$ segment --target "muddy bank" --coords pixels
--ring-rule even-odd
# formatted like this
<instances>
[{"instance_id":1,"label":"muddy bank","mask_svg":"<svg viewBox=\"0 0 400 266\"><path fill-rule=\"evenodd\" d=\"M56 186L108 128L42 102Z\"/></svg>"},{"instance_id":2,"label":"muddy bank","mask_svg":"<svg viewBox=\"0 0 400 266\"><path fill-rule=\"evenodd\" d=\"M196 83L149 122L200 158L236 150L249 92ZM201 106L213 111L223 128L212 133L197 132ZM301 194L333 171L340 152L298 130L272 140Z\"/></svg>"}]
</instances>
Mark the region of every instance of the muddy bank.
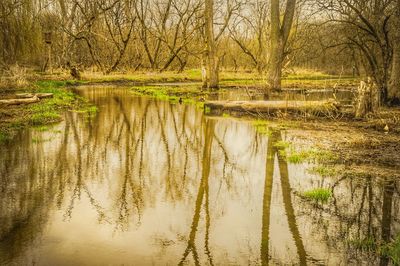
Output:
<instances>
[{"instance_id":1,"label":"muddy bank","mask_svg":"<svg viewBox=\"0 0 400 266\"><path fill-rule=\"evenodd\" d=\"M333 122L326 121L314 122L303 122L297 126L301 129L294 129L295 135L304 141L310 143L317 143L322 147L332 151L338 155L336 163L343 166L345 170L341 175L352 175L362 177L371 177L387 179L400 178L400 133L400 124L390 124L388 133L384 127L388 124L381 121L377 121ZM400 114L397 109L392 111L394 117Z\"/></svg>"}]
</instances>

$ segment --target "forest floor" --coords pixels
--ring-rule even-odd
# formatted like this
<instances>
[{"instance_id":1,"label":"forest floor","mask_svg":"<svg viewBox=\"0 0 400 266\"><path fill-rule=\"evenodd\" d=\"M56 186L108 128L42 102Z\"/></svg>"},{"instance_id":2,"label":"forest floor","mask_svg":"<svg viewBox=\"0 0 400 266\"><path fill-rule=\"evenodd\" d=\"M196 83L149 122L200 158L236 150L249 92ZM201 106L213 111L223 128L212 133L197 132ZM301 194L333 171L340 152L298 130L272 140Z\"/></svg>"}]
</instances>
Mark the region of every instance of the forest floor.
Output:
<instances>
[{"instance_id":1,"label":"forest floor","mask_svg":"<svg viewBox=\"0 0 400 266\"><path fill-rule=\"evenodd\" d=\"M96 108L82 98L71 92L67 87L81 85L117 85L131 88L133 93L155 97L159 99L196 105L201 108L203 104L203 98L212 92L201 90L200 71L194 70L178 74L170 72L156 73L137 73L129 74L125 73L106 76L94 73L83 73L81 81L70 81L67 73L55 73L51 75L32 75L22 80L0 80L0 98L12 98L16 92L50 92L54 94L53 99L47 99L31 105L9 106L0 106L0 142L7 141L20 129L32 126L40 126L60 121L65 110L73 110L91 115L96 112ZM354 120L347 117L339 119L309 118L299 117L273 118L272 123L284 128L288 128L306 143L313 144L317 143L321 148L333 151L337 156L336 164L340 164L356 175L372 175L385 177L399 177L400 161L400 108L381 109L380 113L363 120ZM320 73L304 73L286 75L283 81L283 87L290 89L351 89L356 87L359 81L351 77L333 76ZM221 72L221 91L229 92L232 88L262 89L266 82L255 73L243 73ZM334 167L328 164L328 168Z\"/></svg>"}]
</instances>

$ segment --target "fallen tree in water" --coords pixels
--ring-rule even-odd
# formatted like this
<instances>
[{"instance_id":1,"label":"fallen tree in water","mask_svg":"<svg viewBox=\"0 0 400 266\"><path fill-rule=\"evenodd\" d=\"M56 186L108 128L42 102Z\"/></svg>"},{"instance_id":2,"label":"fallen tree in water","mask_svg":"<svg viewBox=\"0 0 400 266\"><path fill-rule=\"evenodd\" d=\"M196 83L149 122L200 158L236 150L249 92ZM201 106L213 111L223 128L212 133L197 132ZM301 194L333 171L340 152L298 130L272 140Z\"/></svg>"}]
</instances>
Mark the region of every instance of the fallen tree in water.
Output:
<instances>
[{"instance_id":1,"label":"fallen tree in water","mask_svg":"<svg viewBox=\"0 0 400 266\"><path fill-rule=\"evenodd\" d=\"M262 115L273 116L284 113L297 114L310 114L318 116L329 116L336 114L340 111L340 104L334 100L316 101L287 101L281 100L279 101L209 101L205 103L205 108L208 113L212 115L220 115L227 113L240 116L243 115Z\"/></svg>"}]
</instances>

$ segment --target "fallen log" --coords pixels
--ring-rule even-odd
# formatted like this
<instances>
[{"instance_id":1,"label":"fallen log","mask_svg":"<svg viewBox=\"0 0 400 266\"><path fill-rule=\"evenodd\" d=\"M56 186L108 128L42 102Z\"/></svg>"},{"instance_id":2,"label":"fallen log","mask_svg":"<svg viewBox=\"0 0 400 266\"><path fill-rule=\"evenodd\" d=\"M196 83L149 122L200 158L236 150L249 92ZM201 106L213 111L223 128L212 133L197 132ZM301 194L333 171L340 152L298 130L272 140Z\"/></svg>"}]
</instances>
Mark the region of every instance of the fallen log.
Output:
<instances>
[{"instance_id":1,"label":"fallen log","mask_svg":"<svg viewBox=\"0 0 400 266\"><path fill-rule=\"evenodd\" d=\"M205 110L212 115L221 115L225 113L228 113L232 115L264 115L273 116L282 113L301 114L308 113L319 116L326 116L335 114L339 111L340 107L339 103L333 100L317 101L285 101L280 101L209 101L205 103Z\"/></svg>"},{"instance_id":2,"label":"fallen log","mask_svg":"<svg viewBox=\"0 0 400 266\"><path fill-rule=\"evenodd\" d=\"M0 104L11 105L29 104L38 102L41 100L36 96L31 97L33 98L17 99L12 99L0 100Z\"/></svg>"},{"instance_id":3,"label":"fallen log","mask_svg":"<svg viewBox=\"0 0 400 266\"><path fill-rule=\"evenodd\" d=\"M16 94L16 97L21 99L32 98L35 96L36 96L40 99L48 98L52 98L53 97L53 93L18 93L20 94Z\"/></svg>"}]
</instances>

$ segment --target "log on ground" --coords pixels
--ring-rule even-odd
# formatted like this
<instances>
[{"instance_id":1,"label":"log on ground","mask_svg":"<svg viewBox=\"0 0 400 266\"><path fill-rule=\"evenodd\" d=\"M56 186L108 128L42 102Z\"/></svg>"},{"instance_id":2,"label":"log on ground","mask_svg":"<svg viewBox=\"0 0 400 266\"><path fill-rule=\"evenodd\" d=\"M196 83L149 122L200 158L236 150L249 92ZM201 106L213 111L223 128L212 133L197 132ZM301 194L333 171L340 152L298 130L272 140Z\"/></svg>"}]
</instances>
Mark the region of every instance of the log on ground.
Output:
<instances>
[{"instance_id":1,"label":"log on ground","mask_svg":"<svg viewBox=\"0 0 400 266\"><path fill-rule=\"evenodd\" d=\"M31 97L33 98L14 99L12 99L0 100L0 104L8 105L12 105L29 104L38 102L41 100L36 96Z\"/></svg>"},{"instance_id":2,"label":"log on ground","mask_svg":"<svg viewBox=\"0 0 400 266\"><path fill-rule=\"evenodd\" d=\"M319 101L285 101L280 101L209 101L205 103L205 108L210 115L221 115L224 113L228 113L232 115L268 115L273 116L280 113L300 114L309 113L314 115L323 116L331 115L336 113L339 111L340 107L339 103L333 100Z\"/></svg>"},{"instance_id":3,"label":"log on ground","mask_svg":"<svg viewBox=\"0 0 400 266\"><path fill-rule=\"evenodd\" d=\"M35 96L36 96L40 99L48 98L52 98L53 97L53 93L20 93L15 95L17 96L16 97L20 99L33 98Z\"/></svg>"}]
</instances>

